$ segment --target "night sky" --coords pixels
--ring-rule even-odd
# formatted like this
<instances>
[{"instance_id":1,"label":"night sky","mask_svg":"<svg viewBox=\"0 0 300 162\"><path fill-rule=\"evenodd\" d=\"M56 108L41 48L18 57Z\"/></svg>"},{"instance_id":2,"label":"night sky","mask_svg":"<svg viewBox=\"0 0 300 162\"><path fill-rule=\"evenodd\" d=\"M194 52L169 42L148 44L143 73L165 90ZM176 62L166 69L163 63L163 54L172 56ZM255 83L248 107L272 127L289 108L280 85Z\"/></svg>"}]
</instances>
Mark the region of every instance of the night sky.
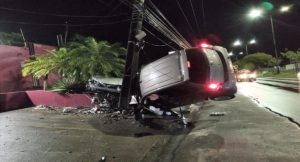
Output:
<instances>
[{"instance_id":1,"label":"night sky","mask_svg":"<svg viewBox=\"0 0 300 162\"><path fill-rule=\"evenodd\" d=\"M34 42L47 44L56 45L56 34L64 34L65 28L64 24L67 20L70 25L69 31L70 35L69 40L75 34L80 34L86 36L93 36L100 40L107 40L111 42L121 42L125 47L127 41L131 9L119 0L50 0L46 1L38 0L0 0L0 32L18 32L21 27L27 40ZM264 17L254 20L250 20L247 16L248 11L253 7L260 5L262 1L258 0L204 0L204 11L205 17L203 18L201 0L192 0L195 11L198 27L191 8L190 0L178 0L189 20L191 27L188 24L180 10L175 0L152 0L153 2L187 40L194 45L197 40L208 39L211 43L224 46L230 51L237 53L244 49L238 48L233 48L232 43L237 39L244 41L248 41L253 38L257 39L257 44L249 46L249 53L261 51L273 54L273 50L271 32L270 22L268 18ZM273 12L275 30L278 44L279 52L287 48L293 50L300 48L300 2L295 0L273 0L274 7ZM165 47L156 47L146 44L144 55L150 60L166 54L169 49ZM292 10L287 13L282 14L278 12L279 7L286 4L293 4ZM154 44L163 44L149 34L145 40ZM171 42L154 30L150 30L167 42ZM118 23L116 24L108 24L106 23ZM55 13L56 16L50 15ZM148 28L150 27L145 23Z\"/></svg>"}]
</instances>

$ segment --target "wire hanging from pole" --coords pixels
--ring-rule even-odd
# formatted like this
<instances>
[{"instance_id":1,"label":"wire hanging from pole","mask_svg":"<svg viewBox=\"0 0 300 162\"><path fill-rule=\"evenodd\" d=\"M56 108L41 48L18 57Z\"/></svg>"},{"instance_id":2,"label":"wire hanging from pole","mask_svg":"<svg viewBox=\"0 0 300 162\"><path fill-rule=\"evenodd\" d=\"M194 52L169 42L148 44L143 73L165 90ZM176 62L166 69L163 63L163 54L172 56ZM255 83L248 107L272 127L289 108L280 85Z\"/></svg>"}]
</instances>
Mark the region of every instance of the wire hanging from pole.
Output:
<instances>
[{"instance_id":1,"label":"wire hanging from pole","mask_svg":"<svg viewBox=\"0 0 300 162\"><path fill-rule=\"evenodd\" d=\"M175 0L179 8L185 19L188 24L189 27L192 32L193 30L193 29L188 19L181 6L179 2L177 1L179 0Z\"/></svg>"},{"instance_id":2,"label":"wire hanging from pole","mask_svg":"<svg viewBox=\"0 0 300 162\"><path fill-rule=\"evenodd\" d=\"M195 12L194 6L192 2L192 0L189 0L189 1L191 5L192 11L195 21L198 32L201 31L199 29L199 25Z\"/></svg>"}]
</instances>

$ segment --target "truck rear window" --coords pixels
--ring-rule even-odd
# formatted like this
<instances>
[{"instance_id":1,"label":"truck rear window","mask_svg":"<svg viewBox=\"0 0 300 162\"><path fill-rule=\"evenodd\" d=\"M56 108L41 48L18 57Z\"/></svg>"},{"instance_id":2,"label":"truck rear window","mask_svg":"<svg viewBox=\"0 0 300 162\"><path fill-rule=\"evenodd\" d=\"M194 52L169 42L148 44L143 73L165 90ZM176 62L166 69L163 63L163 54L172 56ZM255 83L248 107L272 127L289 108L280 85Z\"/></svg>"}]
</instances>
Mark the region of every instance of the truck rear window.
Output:
<instances>
[{"instance_id":1,"label":"truck rear window","mask_svg":"<svg viewBox=\"0 0 300 162\"><path fill-rule=\"evenodd\" d=\"M208 77L209 71L208 61L204 53L201 49L188 49L190 50L186 50L186 53L189 66L188 64L190 82L204 84L206 81Z\"/></svg>"}]
</instances>

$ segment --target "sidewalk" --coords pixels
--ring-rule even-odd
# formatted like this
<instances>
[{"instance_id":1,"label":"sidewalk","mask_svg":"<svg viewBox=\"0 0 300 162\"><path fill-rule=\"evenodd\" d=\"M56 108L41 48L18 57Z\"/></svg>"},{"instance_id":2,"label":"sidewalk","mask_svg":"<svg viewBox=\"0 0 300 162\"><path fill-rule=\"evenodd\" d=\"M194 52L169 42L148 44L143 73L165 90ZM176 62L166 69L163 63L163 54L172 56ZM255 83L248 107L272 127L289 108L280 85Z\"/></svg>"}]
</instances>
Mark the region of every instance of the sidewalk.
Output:
<instances>
[{"instance_id":1,"label":"sidewalk","mask_svg":"<svg viewBox=\"0 0 300 162\"><path fill-rule=\"evenodd\" d=\"M170 161L204 162L206 161L221 162L257 162L261 161L268 162L296 162L300 161L300 130L298 126L285 118L275 114L264 108L259 107L253 102L244 96L238 95L235 99L228 101L213 102L206 104L204 108L198 113L199 117L195 128L192 132L182 139L179 146L174 150L173 155L177 155ZM225 112L225 116L209 116L213 112Z\"/></svg>"}]
</instances>

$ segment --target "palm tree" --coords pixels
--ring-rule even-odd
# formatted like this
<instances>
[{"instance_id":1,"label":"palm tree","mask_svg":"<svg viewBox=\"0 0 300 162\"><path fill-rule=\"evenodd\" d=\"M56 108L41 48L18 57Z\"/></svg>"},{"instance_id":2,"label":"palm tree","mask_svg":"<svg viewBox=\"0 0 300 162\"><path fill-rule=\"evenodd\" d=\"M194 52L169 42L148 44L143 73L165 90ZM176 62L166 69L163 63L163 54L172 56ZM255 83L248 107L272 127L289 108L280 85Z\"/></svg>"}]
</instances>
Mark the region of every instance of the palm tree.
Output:
<instances>
[{"instance_id":1,"label":"palm tree","mask_svg":"<svg viewBox=\"0 0 300 162\"><path fill-rule=\"evenodd\" d=\"M60 48L59 50L50 52L49 51L49 55L37 56L35 60L30 60L26 62L22 70L23 77L24 76L32 75L38 79L43 77L47 78L50 73L55 73L60 74L64 78L70 78L76 83L84 83L93 76L98 75L112 77L110 76L118 77L122 76L122 73L124 69L125 61L121 56L125 54L126 50L117 43L111 44L106 41L97 41L95 38L89 37L86 38L81 38L78 40L71 42L64 48Z\"/></svg>"},{"instance_id":2,"label":"palm tree","mask_svg":"<svg viewBox=\"0 0 300 162\"><path fill-rule=\"evenodd\" d=\"M67 53L71 59L68 62L73 71L68 72L73 75L77 80L87 80L95 75L108 76L113 76L118 77L122 76L123 68L124 70L125 60L120 57L125 54L126 50L117 43L111 44L106 41L101 41L97 42L96 38L88 37L75 42L71 42L67 47L71 50Z\"/></svg>"},{"instance_id":3,"label":"palm tree","mask_svg":"<svg viewBox=\"0 0 300 162\"><path fill-rule=\"evenodd\" d=\"M24 65L22 69L22 75L25 77L31 75L33 75L33 77L38 79L43 78L44 78L44 85L43 89L45 90L47 86L47 82L48 76L50 73L57 73L58 71L63 69L64 65L65 65L63 61L67 53L67 49L66 48L62 48L56 51L50 51L48 55L39 55L34 58L36 59L31 60L27 60Z\"/></svg>"}]
</instances>

